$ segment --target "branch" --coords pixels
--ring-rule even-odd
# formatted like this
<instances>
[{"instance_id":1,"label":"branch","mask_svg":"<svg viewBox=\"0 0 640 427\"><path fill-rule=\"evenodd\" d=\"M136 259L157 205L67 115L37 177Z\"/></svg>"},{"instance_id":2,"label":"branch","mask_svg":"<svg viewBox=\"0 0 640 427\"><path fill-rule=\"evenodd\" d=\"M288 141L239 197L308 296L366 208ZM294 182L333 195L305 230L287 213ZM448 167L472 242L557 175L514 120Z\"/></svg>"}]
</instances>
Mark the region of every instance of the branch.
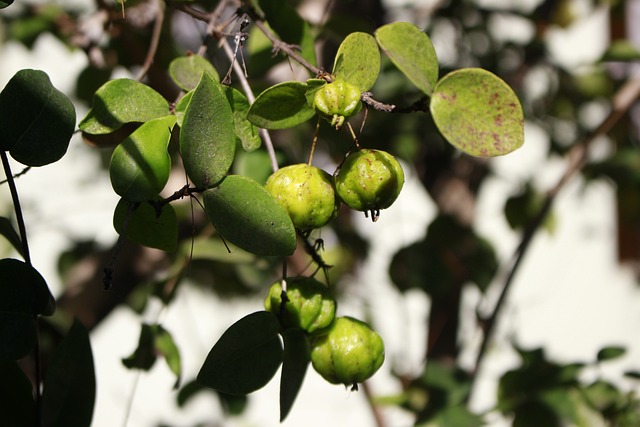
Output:
<instances>
[{"instance_id":1,"label":"branch","mask_svg":"<svg viewBox=\"0 0 640 427\"><path fill-rule=\"evenodd\" d=\"M162 31L165 13L165 7L164 2L160 0L156 0L156 17L153 29L150 45L142 68L135 79L140 82L145 77L153 63L155 55L157 51ZM124 14L124 0L122 1L123 9L123 16Z\"/></svg>"}]
</instances>

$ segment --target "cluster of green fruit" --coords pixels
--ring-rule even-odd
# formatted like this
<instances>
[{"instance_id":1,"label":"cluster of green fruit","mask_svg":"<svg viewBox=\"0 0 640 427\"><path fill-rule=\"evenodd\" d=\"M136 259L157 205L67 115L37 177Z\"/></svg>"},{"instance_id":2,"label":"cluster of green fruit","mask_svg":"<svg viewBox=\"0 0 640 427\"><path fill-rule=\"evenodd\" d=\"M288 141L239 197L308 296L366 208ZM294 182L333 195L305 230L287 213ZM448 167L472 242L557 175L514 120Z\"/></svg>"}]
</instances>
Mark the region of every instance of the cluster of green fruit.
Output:
<instances>
[{"instance_id":1,"label":"cluster of green fruit","mask_svg":"<svg viewBox=\"0 0 640 427\"><path fill-rule=\"evenodd\" d=\"M357 384L369 379L380 367L384 360L384 345L381 337L364 322L350 317L336 317L336 302L327 286L311 277L287 278L273 284L264 303L266 310L276 314L283 329L298 328L306 333L310 341L310 358L313 368L329 383L350 385L357 390ZM286 291L282 288L286 282Z\"/></svg>"},{"instance_id":2,"label":"cluster of green fruit","mask_svg":"<svg viewBox=\"0 0 640 427\"><path fill-rule=\"evenodd\" d=\"M399 161L385 151L373 149L359 149L346 157L345 161L332 176L323 170L308 164L295 164L280 169L271 175L265 185L266 189L287 211L295 227L304 232L323 227L337 215L339 204L343 202L352 209L370 214L375 222L378 218L381 210L389 207L397 198L404 184L404 173Z\"/></svg>"}]
</instances>

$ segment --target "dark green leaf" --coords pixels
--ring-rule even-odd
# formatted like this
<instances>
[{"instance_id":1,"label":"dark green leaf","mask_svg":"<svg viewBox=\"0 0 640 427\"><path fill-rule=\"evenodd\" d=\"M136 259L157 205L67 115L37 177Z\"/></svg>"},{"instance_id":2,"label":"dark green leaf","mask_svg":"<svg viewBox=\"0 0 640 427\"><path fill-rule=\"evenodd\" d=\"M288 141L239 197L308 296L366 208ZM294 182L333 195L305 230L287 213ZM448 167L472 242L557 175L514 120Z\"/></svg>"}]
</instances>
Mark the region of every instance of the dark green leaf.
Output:
<instances>
[{"instance_id":1,"label":"dark green leaf","mask_svg":"<svg viewBox=\"0 0 640 427\"><path fill-rule=\"evenodd\" d=\"M91 425L95 400L96 384L93 358L88 331L79 321L75 320L70 330L56 351L49 367L44 381L43 398L43 426L87 426Z\"/></svg>"},{"instance_id":2,"label":"dark green leaf","mask_svg":"<svg viewBox=\"0 0 640 427\"><path fill-rule=\"evenodd\" d=\"M261 141L257 127L247 120L247 116L250 106L247 97L237 90L229 86L222 86L224 90L232 110L234 121L236 138L241 144L244 150L250 152L255 150L260 147Z\"/></svg>"},{"instance_id":3,"label":"dark green leaf","mask_svg":"<svg viewBox=\"0 0 640 427\"><path fill-rule=\"evenodd\" d=\"M636 380L640 380L640 371L625 371L623 375L628 378Z\"/></svg>"},{"instance_id":4,"label":"dark green leaf","mask_svg":"<svg viewBox=\"0 0 640 427\"><path fill-rule=\"evenodd\" d=\"M501 79L488 71L477 68L466 68L449 73L438 82L431 98L430 109L437 128L451 145L470 155L484 157L491 157L507 154L519 148L524 143L524 119L521 105L513 90Z\"/></svg>"},{"instance_id":5,"label":"dark green leaf","mask_svg":"<svg viewBox=\"0 0 640 427\"><path fill-rule=\"evenodd\" d=\"M0 311L12 311L29 313L33 315L52 315L55 309L55 302L45 280L36 269L22 261L16 259L6 258L0 260L0 293L2 293L2 297L0 297Z\"/></svg>"},{"instance_id":6,"label":"dark green leaf","mask_svg":"<svg viewBox=\"0 0 640 427\"><path fill-rule=\"evenodd\" d=\"M299 329L290 329L285 331L282 335L284 343L284 351L280 387L280 422L284 421L291 409L299 391L303 383L310 359L310 345L304 332Z\"/></svg>"},{"instance_id":7,"label":"dark green leaf","mask_svg":"<svg viewBox=\"0 0 640 427\"><path fill-rule=\"evenodd\" d=\"M178 228L177 217L174 208L169 203L163 206L158 217L156 209L150 203L144 202L134 208L134 204L123 199L118 202L114 213L113 224L116 231L131 240L144 246L150 247L173 253L177 249L178 233Z\"/></svg>"},{"instance_id":8,"label":"dark green leaf","mask_svg":"<svg viewBox=\"0 0 640 427\"><path fill-rule=\"evenodd\" d=\"M12 157L23 164L31 166L40 166L52 163L58 160L66 153L75 125L76 118L74 106L69 99L52 85L47 74L41 70L20 70L12 77L0 94L0 127L3 133L0 143L0 148L10 152Z\"/></svg>"},{"instance_id":9,"label":"dark green leaf","mask_svg":"<svg viewBox=\"0 0 640 427\"><path fill-rule=\"evenodd\" d=\"M234 121L230 105L220 84L216 82L207 74L203 74L200 82L194 92L186 110L180 134L180 150L186 172L193 183L200 188L208 188L214 186L226 175L234 159L236 147Z\"/></svg>"},{"instance_id":10,"label":"dark green leaf","mask_svg":"<svg viewBox=\"0 0 640 427\"><path fill-rule=\"evenodd\" d=\"M219 76L216 70L210 62L200 55L190 54L191 55L176 58L169 64L169 74L174 81L180 88L186 92L190 91L196 88L201 79L203 73L207 73L214 81L219 81Z\"/></svg>"},{"instance_id":11,"label":"dark green leaf","mask_svg":"<svg viewBox=\"0 0 640 427\"><path fill-rule=\"evenodd\" d=\"M373 37L367 33L355 32L347 36L340 46L336 55L332 74L338 79L341 79L355 86L362 92L368 91L374 84L377 79L380 69L380 55L378 45Z\"/></svg>"},{"instance_id":12,"label":"dark green leaf","mask_svg":"<svg viewBox=\"0 0 640 427\"><path fill-rule=\"evenodd\" d=\"M160 325L155 325L155 337L154 344L157 353L163 356L167 365L171 371L176 377L176 383L174 384L174 388L178 387L180 383L182 371L182 367L180 353L171 334Z\"/></svg>"},{"instance_id":13,"label":"dark green leaf","mask_svg":"<svg viewBox=\"0 0 640 427\"><path fill-rule=\"evenodd\" d=\"M218 236L210 237L197 237L191 241L184 242L181 246L180 250L180 254L186 257L192 257L193 260L206 260L223 262L229 264L248 264L256 262L256 256L241 249L224 240Z\"/></svg>"},{"instance_id":14,"label":"dark green leaf","mask_svg":"<svg viewBox=\"0 0 640 427\"><path fill-rule=\"evenodd\" d=\"M271 159L266 150L257 150L250 152L241 152L237 154L233 169L234 174L246 176L256 181L262 185L264 185L269 177L273 172Z\"/></svg>"},{"instance_id":15,"label":"dark green leaf","mask_svg":"<svg viewBox=\"0 0 640 427\"><path fill-rule=\"evenodd\" d=\"M624 400L622 393L613 385L610 383L602 380L598 380L583 389L582 392L587 403L594 409L598 411L606 411L616 406Z\"/></svg>"},{"instance_id":16,"label":"dark green leaf","mask_svg":"<svg viewBox=\"0 0 640 427\"><path fill-rule=\"evenodd\" d=\"M621 357L626 353L626 348L619 346L609 346L605 347L598 351L597 356L597 360L600 362L611 360Z\"/></svg>"},{"instance_id":17,"label":"dark green leaf","mask_svg":"<svg viewBox=\"0 0 640 427\"><path fill-rule=\"evenodd\" d=\"M114 191L123 198L131 202L140 202L155 199L165 185L169 177L171 165L171 159L167 150L171 135L171 130L176 121L176 116L167 116L146 122L135 131L115 149L111 159L110 168L110 178Z\"/></svg>"},{"instance_id":18,"label":"dark green leaf","mask_svg":"<svg viewBox=\"0 0 640 427\"><path fill-rule=\"evenodd\" d=\"M20 237L14 228L11 222L8 218L4 217L0 217L0 235L6 238L7 240L20 255L22 255L22 243Z\"/></svg>"},{"instance_id":19,"label":"dark green leaf","mask_svg":"<svg viewBox=\"0 0 640 427\"><path fill-rule=\"evenodd\" d=\"M529 400L517 406L514 412L513 427L539 427L543 426L548 427L560 427L563 425L557 413L549 406L541 401L533 400Z\"/></svg>"},{"instance_id":20,"label":"dark green leaf","mask_svg":"<svg viewBox=\"0 0 640 427\"><path fill-rule=\"evenodd\" d=\"M6 362L0 362L0 396L0 419L3 425L10 426L36 426L36 408L31 383L14 360Z\"/></svg>"},{"instance_id":21,"label":"dark green leaf","mask_svg":"<svg viewBox=\"0 0 640 427\"><path fill-rule=\"evenodd\" d=\"M259 127L267 129L284 129L293 127L305 122L310 119L315 115L315 109L308 103L305 95L307 91L307 84L295 81L290 81L278 84L267 89L260 94L251 106L247 115L247 119L252 123Z\"/></svg>"},{"instance_id":22,"label":"dark green leaf","mask_svg":"<svg viewBox=\"0 0 640 427\"><path fill-rule=\"evenodd\" d=\"M0 3L0 9L6 8L7 7L13 3L13 0L1 0Z\"/></svg>"},{"instance_id":23,"label":"dark green leaf","mask_svg":"<svg viewBox=\"0 0 640 427\"><path fill-rule=\"evenodd\" d=\"M438 64L435 50L429 37L420 29L414 25L406 22L396 22L391 24L385 25L376 30L375 37L382 49L401 72L425 94L431 95L438 79Z\"/></svg>"},{"instance_id":24,"label":"dark green leaf","mask_svg":"<svg viewBox=\"0 0 640 427\"><path fill-rule=\"evenodd\" d=\"M295 229L286 211L261 185L249 178L237 175L232 175L225 178L218 187L208 190L203 193L205 209L210 220L214 226L223 237L232 243L245 250L258 255L277 256L287 256L292 254L296 245L296 236Z\"/></svg>"},{"instance_id":25,"label":"dark green leaf","mask_svg":"<svg viewBox=\"0 0 640 427\"><path fill-rule=\"evenodd\" d=\"M141 326L141 330L139 338L138 345L133 354L127 357L122 359L123 365L129 369L139 369L145 371L151 370L157 358L155 343L155 337L154 326L144 323Z\"/></svg>"},{"instance_id":26,"label":"dark green leaf","mask_svg":"<svg viewBox=\"0 0 640 427\"><path fill-rule=\"evenodd\" d=\"M260 311L248 315L236 322L226 331L212 348L198 374L197 381L202 385L232 395L245 395L264 387L274 375L282 362L282 345L278 336L279 328L279 323L276 316L271 312Z\"/></svg>"},{"instance_id":27,"label":"dark green leaf","mask_svg":"<svg viewBox=\"0 0 640 427\"><path fill-rule=\"evenodd\" d=\"M506 201L504 210L506 219L512 229L523 229L529 225L539 213L544 203L544 195L535 191L528 182L522 192L511 197ZM547 216L544 222L544 227L550 234L554 231L556 222L553 214L551 211Z\"/></svg>"},{"instance_id":28,"label":"dark green leaf","mask_svg":"<svg viewBox=\"0 0 640 427\"><path fill-rule=\"evenodd\" d=\"M610 61L623 62L637 61L640 60L640 52L634 44L627 40L616 40L612 41L600 60L604 62Z\"/></svg>"}]
</instances>

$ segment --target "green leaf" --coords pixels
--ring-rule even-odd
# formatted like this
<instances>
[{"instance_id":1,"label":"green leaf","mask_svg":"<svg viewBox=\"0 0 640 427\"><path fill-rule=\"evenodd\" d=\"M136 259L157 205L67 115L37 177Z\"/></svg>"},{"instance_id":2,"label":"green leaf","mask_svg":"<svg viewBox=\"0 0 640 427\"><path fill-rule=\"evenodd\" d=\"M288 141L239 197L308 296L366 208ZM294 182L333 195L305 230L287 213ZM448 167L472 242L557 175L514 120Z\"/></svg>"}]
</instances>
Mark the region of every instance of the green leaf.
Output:
<instances>
[{"instance_id":1,"label":"green leaf","mask_svg":"<svg viewBox=\"0 0 640 427\"><path fill-rule=\"evenodd\" d=\"M181 357L180 356L179 350L171 334L160 325L155 325L155 340L154 342L156 351L163 356L167 365L171 371L176 377L176 382L174 385L174 389L178 388L180 383L182 371Z\"/></svg>"},{"instance_id":2,"label":"green leaf","mask_svg":"<svg viewBox=\"0 0 640 427\"><path fill-rule=\"evenodd\" d=\"M245 395L264 387L274 375L282 362L282 345L278 335L279 329L279 323L277 318L272 312L260 311L247 315L229 327L212 348L197 376L198 383L223 393L234 395Z\"/></svg>"},{"instance_id":3,"label":"green leaf","mask_svg":"<svg viewBox=\"0 0 640 427\"><path fill-rule=\"evenodd\" d=\"M176 121L176 116L167 116L146 122L122 142L113 152L110 165L110 178L114 191L123 198L131 202L140 202L155 199L167 182L170 173L171 159L167 150L171 135L172 128Z\"/></svg>"},{"instance_id":4,"label":"green leaf","mask_svg":"<svg viewBox=\"0 0 640 427\"><path fill-rule=\"evenodd\" d=\"M376 30L375 35L377 42L398 69L417 87L427 95L431 95L438 79L438 65L436 53L430 38L420 29L414 25L406 22L396 22L381 27Z\"/></svg>"},{"instance_id":5,"label":"green leaf","mask_svg":"<svg viewBox=\"0 0 640 427\"><path fill-rule=\"evenodd\" d=\"M307 84L295 81L290 81L278 84L271 87L262 92L256 99L248 111L247 118L250 122L259 127L272 130L291 128L307 121L315 115L315 110L307 101L305 94L307 90Z\"/></svg>"},{"instance_id":6,"label":"green leaf","mask_svg":"<svg viewBox=\"0 0 640 427\"><path fill-rule=\"evenodd\" d=\"M196 88L201 79L203 73L206 73L215 81L219 82L219 76L216 70L210 62L200 55L191 54L186 56L176 58L172 60L169 66L169 73L174 82L183 90L187 92Z\"/></svg>"},{"instance_id":7,"label":"green leaf","mask_svg":"<svg viewBox=\"0 0 640 427\"><path fill-rule=\"evenodd\" d=\"M0 260L0 312L14 312L18 313L22 312L34 315L42 314L47 316L53 314L55 307L55 302L45 280L36 269L21 260L6 258Z\"/></svg>"},{"instance_id":8,"label":"green leaf","mask_svg":"<svg viewBox=\"0 0 640 427\"><path fill-rule=\"evenodd\" d=\"M3 0L1 1L0 2L0 9L6 8L7 7L13 3L13 0Z\"/></svg>"},{"instance_id":9,"label":"green leaf","mask_svg":"<svg viewBox=\"0 0 640 427\"><path fill-rule=\"evenodd\" d=\"M599 350L597 354L597 358L598 362L608 361L624 356L626 352L626 348L619 346L609 346L603 348Z\"/></svg>"},{"instance_id":10,"label":"green leaf","mask_svg":"<svg viewBox=\"0 0 640 427\"><path fill-rule=\"evenodd\" d=\"M610 61L623 62L640 61L640 51L634 44L627 40L619 40L615 41L612 41L600 60L606 62Z\"/></svg>"},{"instance_id":11,"label":"green leaf","mask_svg":"<svg viewBox=\"0 0 640 427\"><path fill-rule=\"evenodd\" d=\"M296 236L295 229L286 211L260 184L249 178L237 175L232 175L225 178L218 187L203 192L204 204L208 216L213 225L223 237L232 243L245 250L258 255L275 256L287 256L292 254L296 245Z\"/></svg>"},{"instance_id":12,"label":"green leaf","mask_svg":"<svg viewBox=\"0 0 640 427\"><path fill-rule=\"evenodd\" d=\"M68 333L56 351L49 367L44 381L42 409L43 413L43 426L90 426L92 421L96 387L93 357L88 332L84 326L76 319Z\"/></svg>"},{"instance_id":13,"label":"green leaf","mask_svg":"<svg viewBox=\"0 0 640 427\"><path fill-rule=\"evenodd\" d=\"M539 213L543 206L545 201L544 195L538 192L528 182L520 193L510 197L506 201L504 210L506 219L512 229L516 230L523 229L529 225ZM553 233L556 223L556 219L552 211L546 218L543 223L544 227L549 233Z\"/></svg>"},{"instance_id":14,"label":"green leaf","mask_svg":"<svg viewBox=\"0 0 640 427\"><path fill-rule=\"evenodd\" d=\"M137 122L142 123L154 119L166 116L170 114L169 104L160 94L150 87L131 79L116 79L106 83L97 90L94 96L91 109L78 125L83 132L91 134L106 134L111 133L120 128L124 123Z\"/></svg>"},{"instance_id":15,"label":"green leaf","mask_svg":"<svg viewBox=\"0 0 640 427\"><path fill-rule=\"evenodd\" d=\"M524 141L524 120L522 108L516 95L506 83L491 72L477 68L466 68L449 73L438 82L431 98L430 109L436 125L444 137L455 147L471 156L490 157L508 154L521 146Z\"/></svg>"},{"instance_id":16,"label":"green leaf","mask_svg":"<svg viewBox=\"0 0 640 427\"><path fill-rule=\"evenodd\" d=\"M289 329L282 334L284 345L283 365L282 366L280 388L280 422L284 421L291 409L304 380L305 375L310 361L310 345L304 332L300 329Z\"/></svg>"},{"instance_id":17,"label":"green leaf","mask_svg":"<svg viewBox=\"0 0 640 427\"><path fill-rule=\"evenodd\" d=\"M234 159L236 146L234 128L234 121L230 105L220 84L216 82L207 74L203 74L200 82L194 92L186 110L180 134L180 150L186 172L193 183L199 188L205 189L214 186L226 175Z\"/></svg>"},{"instance_id":18,"label":"green leaf","mask_svg":"<svg viewBox=\"0 0 640 427\"><path fill-rule=\"evenodd\" d=\"M0 391L0 418L3 424L9 426L36 426L36 407L33 395L31 382L26 376L15 361L9 361L0 363Z\"/></svg>"},{"instance_id":19,"label":"green leaf","mask_svg":"<svg viewBox=\"0 0 640 427\"><path fill-rule=\"evenodd\" d=\"M191 241L187 241L182 244L180 250L180 255L187 257L191 256L193 260L203 260L223 262L229 264L250 264L256 262L256 256L239 248L236 247L228 242L223 241L219 236L212 236L210 237L197 237Z\"/></svg>"},{"instance_id":20,"label":"green leaf","mask_svg":"<svg viewBox=\"0 0 640 427\"><path fill-rule=\"evenodd\" d=\"M131 240L144 246L159 249L168 252L173 252L177 250L178 232L178 225L175 210L169 203L163 206L159 216L155 208L150 203L144 202L136 206L132 203L122 199L118 202L114 213L113 224L116 231Z\"/></svg>"},{"instance_id":21,"label":"green leaf","mask_svg":"<svg viewBox=\"0 0 640 427\"><path fill-rule=\"evenodd\" d=\"M367 33L355 32L347 36L341 44L336 55L332 74L338 79L341 79L357 87L361 92L365 92L372 88L378 76L380 69L380 55L378 45L373 37Z\"/></svg>"},{"instance_id":22,"label":"green leaf","mask_svg":"<svg viewBox=\"0 0 640 427\"><path fill-rule=\"evenodd\" d=\"M177 118L177 122L178 126L182 128L183 124L184 117L188 106L190 102L194 92L194 90L187 92L184 96L180 98L175 107L174 112Z\"/></svg>"},{"instance_id":23,"label":"green leaf","mask_svg":"<svg viewBox=\"0 0 640 427\"><path fill-rule=\"evenodd\" d=\"M222 86L224 90L232 110L235 128L236 139L240 142L244 150L250 152L255 150L261 146L261 139L259 135L257 127L247 120L247 115L250 105L246 96L239 91L229 86Z\"/></svg>"},{"instance_id":24,"label":"green leaf","mask_svg":"<svg viewBox=\"0 0 640 427\"><path fill-rule=\"evenodd\" d=\"M20 237L14 228L11 222L8 218L4 217L0 217L0 234L7 239L7 240L20 255L23 255L22 250L22 243Z\"/></svg>"},{"instance_id":25,"label":"green leaf","mask_svg":"<svg viewBox=\"0 0 640 427\"><path fill-rule=\"evenodd\" d=\"M40 166L52 163L60 159L66 152L75 127L76 116L74 106L67 97L53 86L47 74L42 71L25 69L18 71L10 80L0 94L0 128L3 134L0 140L0 149L8 151L14 159L26 165L33 166Z\"/></svg>"},{"instance_id":26,"label":"green leaf","mask_svg":"<svg viewBox=\"0 0 640 427\"><path fill-rule=\"evenodd\" d=\"M234 163L233 170L234 174L246 176L253 179L259 183L264 185L271 174L273 173L271 159L266 150L258 150L250 152L242 152L237 155Z\"/></svg>"}]
</instances>

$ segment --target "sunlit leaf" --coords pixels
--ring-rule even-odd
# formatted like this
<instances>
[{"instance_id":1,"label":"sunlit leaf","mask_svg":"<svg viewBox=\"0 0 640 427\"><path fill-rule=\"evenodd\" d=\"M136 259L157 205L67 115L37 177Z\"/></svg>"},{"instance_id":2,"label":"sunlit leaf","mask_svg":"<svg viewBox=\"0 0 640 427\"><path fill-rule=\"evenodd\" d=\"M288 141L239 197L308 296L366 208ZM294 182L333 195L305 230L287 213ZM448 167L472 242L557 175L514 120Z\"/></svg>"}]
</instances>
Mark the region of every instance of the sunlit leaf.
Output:
<instances>
[{"instance_id":1,"label":"sunlit leaf","mask_svg":"<svg viewBox=\"0 0 640 427\"><path fill-rule=\"evenodd\" d=\"M180 98L175 107L174 112L177 118L177 122L178 126L182 127L185 113L193 95L194 90L187 92L184 96Z\"/></svg>"},{"instance_id":2,"label":"sunlit leaf","mask_svg":"<svg viewBox=\"0 0 640 427\"><path fill-rule=\"evenodd\" d=\"M165 204L159 213L150 203L144 202L136 206L132 203L122 199L118 203L114 213L113 224L116 231L131 240L144 246L150 247L173 253L177 249L178 231L177 217L174 208L169 204Z\"/></svg>"},{"instance_id":3,"label":"sunlit leaf","mask_svg":"<svg viewBox=\"0 0 640 427\"><path fill-rule=\"evenodd\" d=\"M247 97L237 90L229 86L223 86L227 98L232 110L234 121L236 138L238 139L245 151L253 151L260 147L261 143L261 139L259 135L257 127L247 120L247 116L250 106Z\"/></svg>"},{"instance_id":4,"label":"sunlit leaf","mask_svg":"<svg viewBox=\"0 0 640 427\"><path fill-rule=\"evenodd\" d=\"M296 245L296 238L295 229L286 211L260 184L249 178L237 175L232 175L225 178L218 187L207 190L203 194L205 208L210 221L225 239L245 250L259 255L278 256L287 256L292 254Z\"/></svg>"},{"instance_id":5,"label":"sunlit leaf","mask_svg":"<svg viewBox=\"0 0 640 427\"><path fill-rule=\"evenodd\" d=\"M174 82L183 90L187 92L196 88L201 78L203 73L207 73L214 81L219 81L219 76L216 70L210 62L200 55L190 54L190 55L179 57L172 60L169 66L169 73Z\"/></svg>"},{"instance_id":6,"label":"sunlit leaf","mask_svg":"<svg viewBox=\"0 0 640 427\"><path fill-rule=\"evenodd\" d=\"M194 92L186 110L180 134L180 151L187 174L193 183L198 187L203 189L216 185L227 173L234 159L236 146L236 140L234 122L231 108L221 85L213 80L208 74L203 74L200 82Z\"/></svg>"},{"instance_id":7,"label":"sunlit leaf","mask_svg":"<svg viewBox=\"0 0 640 427\"><path fill-rule=\"evenodd\" d=\"M431 95L438 79L438 64L435 50L429 37L420 29L414 25L406 22L396 22L379 27L375 33L376 39L383 50L400 71L425 94Z\"/></svg>"},{"instance_id":8,"label":"sunlit leaf","mask_svg":"<svg viewBox=\"0 0 640 427\"><path fill-rule=\"evenodd\" d=\"M517 97L510 87L500 78L486 70L475 68L466 68L449 73L438 82L431 98L430 109L436 125L447 141L460 150L470 155L484 157L490 157L508 154L521 146L524 141L524 121L522 108Z\"/></svg>"},{"instance_id":9,"label":"sunlit leaf","mask_svg":"<svg viewBox=\"0 0 640 427\"><path fill-rule=\"evenodd\" d=\"M282 345L278 335L279 329L279 323L276 316L269 312L261 311L247 315L229 327L212 348L208 355L197 376L197 381L202 385L232 395L246 395L263 387L271 380L282 362Z\"/></svg>"},{"instance_id":10,"label":"sunlit leaf","mask_svg":"<svg viewBox=\"0 0 640 427\"><path fill-rule=\"evenodd\" d=\"M278 84L267 89L258 96L248 111L247 118L250 122L259 127L273 130L290 128L298 125L310 119L315 115L315 111L312 106L308 103L305 95L307 90L307 84L295 81L290 81Z\"/></svg>"},{"instance_id":11,"label":"sunlit leaf","mask_svg":"<svg viewBox=\"0 0 640 427\"><path fill-rule=\"evenodd\" d=\"M176 381L174 385L174 389L178 387L180 383L182 371L182 364L179 350L171 334L164 328L160 325L155 325L155 338L154 343L157 353L163 356L167 365L171 371L176 377Z\"/></svg>"},{"instance_id":12,"label":"sunlit leaf","mask_svg":"<svg viewBox=\"0 0 640 427\"><path fill-rule=\"evenodd\" d=\"M355 86L362 92L368 91L374 84L377 79L380 69L380 55L378 45L373 36L366 33L359 32L355 32L347 36L340 46L336 55L332 74L337 78L345 81Z\"/></svg>"},{"instance_id":13,"label":"sunlit leaf","mask_svg":"<svg viewBox=\"0 0 640 427\"><path fill-rule=\"evenodd\" d=\"M282 334L284 345L283 363L281 372L280 391L280 422L284 421L291 409L304 380L305 375L310 361L310 346L307 338L304 332L300 329L289 329Z\"/></svg>"},{"instance_id":14,"label":"sunlit leaf","mask_svg":"<svg viewBox=\"0 0 640 427\"><path fill-rule=\"evenodd\" d=\"M12 157L23 164L31 166L40 166L52 163L60 159L66 153L75 125L76 118L74 106L67 97L53 86L47 74L42 71L26 69L17 72L9 81L0 94L0 129L2 129L2 138L0 138L0 149L10 152Z\"/></svg>"}]
</instances>

